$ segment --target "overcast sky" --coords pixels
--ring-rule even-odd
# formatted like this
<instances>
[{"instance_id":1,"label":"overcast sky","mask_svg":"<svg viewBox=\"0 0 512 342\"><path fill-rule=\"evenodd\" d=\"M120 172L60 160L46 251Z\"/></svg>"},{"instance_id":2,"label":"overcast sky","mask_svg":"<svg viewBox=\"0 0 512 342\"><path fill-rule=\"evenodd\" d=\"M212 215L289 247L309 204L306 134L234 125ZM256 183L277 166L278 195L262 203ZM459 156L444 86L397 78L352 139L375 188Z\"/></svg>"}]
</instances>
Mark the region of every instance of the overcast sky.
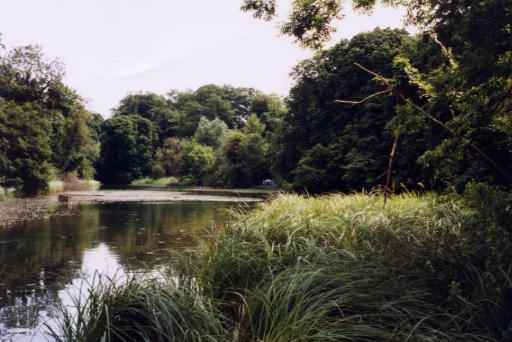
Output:
<instances>
[{"instance_id":1,"label":"overcast sky","mask_svg":"<svg viewBox=\"0 0 512 342\"><path fill-rule=\"evenodd\" d=\"M297 62L313 55L312 51L299 48L290 37L279 36L276 22L266 22L254 19L251 14L239 11L241 0L0 0L0 31L4 44L8 47L31 44L40 44L48 58L57 57L65 63L67 75L65 81L86 99L88 108L107 117L111 115L110 111L128 92L149 91L164 94L171 89L194 89L205 84L228 84L241 87L252 87L270 93L286 95L293 81L287 76ZM402 27L403 9L380 8L371 16L354 14L350 9L346 10L347 16L338 26L338 31L328 46L343 38L349 38L359 32L368 31L376 27ZM288 1L277 1L285 6Z\"/></svg>"}]
</instances>

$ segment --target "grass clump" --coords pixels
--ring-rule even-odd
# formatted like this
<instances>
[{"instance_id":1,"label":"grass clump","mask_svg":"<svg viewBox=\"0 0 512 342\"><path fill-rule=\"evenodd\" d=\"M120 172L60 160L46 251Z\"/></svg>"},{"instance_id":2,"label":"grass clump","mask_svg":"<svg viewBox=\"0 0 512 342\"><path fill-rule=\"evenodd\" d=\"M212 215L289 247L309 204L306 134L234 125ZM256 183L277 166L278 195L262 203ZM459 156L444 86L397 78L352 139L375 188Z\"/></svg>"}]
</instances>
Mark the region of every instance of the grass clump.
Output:
<instances>
[{"instance_id":1,"label":"grass clump","mask_svg":"<svg viewBox=\"0 0 512 342\"><path fill-rule=\"evenodd\" d=\"M158 307L166 321L173 321L180 331L198 331L197 335L177 335L168 341L196 341L193 336L207 336L212 341L254 342L315 341L509 341L512 336L512 266L509 212L502 209L506 194L496 196L482 208L482 196L491 198L498 190L474 186L464 199L434 195L403 194L391 197L385 209L380 194L333 195L314 197L281 195L249 212L234 212L234 221L209 241L174 261L169 267L180 274L180 282L166 281L138 286L139 293L150 293L152 297L166 296L154 290L164 288L175 297L189 284L185 293L193 295L194 301L184 306L174 306L164 300L146 306L147 300L138 298L128 305L131 309L115 314L120 317L131 317L123 312L139 311L141 307ZM195 317L208 320L214 325L203 328L185 325L180 317ZM161 326L161 316L144 315L144 319L136 319L148 326ZM124 327L127 323L114 323L115 327ZM126 340L142 340L129 335ZM120 298L132 298L121 292Z\"/></svg>"},{"instance_id":2,"label":"grass clump","mask_svg":"<svg viewBox=\"0 0 512 342\"><path fill-rule=\"evenodd\" d=\"M63 315L57 327L49 327L48 333L54 341L155 341L189 341L193 342L208 341L225 341L223 337L226 333L224 319L221 313L213 306L208 298L204 298L190 282L178 282L174 279L142 279L131 276L130 278L119 282L114 279L101 278L88 288L86 296L76 295L70 308L62 307Z\"/></svg>"},{"instance_id":3,"label":"grass clump","mask_svg":"<svg viewBox=\"0 0 512 342\"><path fill-rule=\"evenodd\" d=\"M140 186L153 186L158 187L174 185L179 185L180 183L177 178L173 177L166 177L154 179L155 178L146 177L140 179L134 180L131 184L131 185Z\"/></svg>"},{"instance_id":4,"label":"grass clump","mask_svg":"<svg viewBox=\"0 0 512 342\"><path fill-rule=\"evenodd\" d=\"M14 196L15 189L13 188L5 188L0 186L0 201L1 201L13 198Z\"/></svg>"},{"instance_id":5,"label":"grass clump","mask_svg":"<svg viewBox=\"0 0 512 342\"><path fill-rule=\"evenodd\" d=\"M60 179L56 179L49 182L49 193L55 193L67 191L78 191L95 190L99 189L100 185L99 181L93 180L84 180L80 179L72 173L66 173L61 176Z\"/></svg>"}]
</instances>

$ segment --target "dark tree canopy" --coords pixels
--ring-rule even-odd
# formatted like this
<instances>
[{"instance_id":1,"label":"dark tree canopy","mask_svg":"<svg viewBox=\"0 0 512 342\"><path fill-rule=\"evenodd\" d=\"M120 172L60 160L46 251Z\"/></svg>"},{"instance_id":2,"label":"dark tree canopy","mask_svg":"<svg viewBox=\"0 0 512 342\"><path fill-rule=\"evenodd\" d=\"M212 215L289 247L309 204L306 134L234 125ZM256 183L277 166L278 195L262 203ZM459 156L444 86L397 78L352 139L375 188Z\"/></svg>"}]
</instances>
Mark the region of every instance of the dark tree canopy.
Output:
<instances>
[{"instance_id":1,"label":"dark tree canopy","mask_svg":"<svg viewBox=\"0 0 512 342\"><path fill-rule=\"evenodd\" d=\"M63 65L57 61L49 61L45 59L40 47L36 46L17 47L7 51L0 43L0 101L2 101L3 119L0 128L10 138L6 143L10 147L0 149L0 159L7 160L10 165L7 171L0 172L0 186L15 187L20 194L31 195L45 191L48 187L49 178L59 173L72 172L83 178L91 178L95 175L93 165L98 155L98 144L92 140L88 122L91 114L84 108L81 98L71 89L63 83ZM28 176L27 165L33 165L33 176ZM34 139L27 139L23 132L32 132ZM20 133L20 139L14 140L16 131ZM14 151L20 147L18 159ZM18 164L22 159L24 164Z\"/></svg>"},{"instance_id":2,"label":"dark tree canopy","mask_svg":"<svg viewBox=\"0 0 512 342\"><path fill-rule=\"evenodd\" d=\"M99 180L106 184L130 184L133 180L150 175L156 137L155 128L154 124L149 120L138 115L118 115L106 121L103 126L103 132L101 138L102 146L98 174Z\"/></svg>"},{"instance_id":3,"label":"dark tree canopy","mask_svg":"<svg viewBox=\"0 0 512 342\"><path fill-rule=\"evenodd\" d=\"M372 32L357 35L350 41L344 41L332 48L319 54L312 59L303 62L294 69L293 75L297 83L291 90L287 102L290 110L283 120L282 131L278 134L279 150L274 162L274 168L284 178L312 191L325 191L331 189L342 189L372 187L379 183L378 177L386 170L386 163L392 138L387 125L395 115L396 100L385 96L377 97L357 106L335 103L335 99L360 99L379 90L381 86L369 75L355 66L353 62L359 62L372 68L385 75L392 76L392 59L412 43L412 39L402 30L378 29ZM418 171L414 163L410 167L411 172Z\"/></svg>"},{"instance_id":4,"label":"dark tree canopy","mask_svg":"<svg viewBox=\"0 0 512 342\"><path fill-rule=\"evenodd\" d=\"M386 0L381 2L388 5L401 5L407 9L406 21L421 28L423 32L415 43L415 50L406 49L386 61L372 63L362 56L352 61L365 67L367 74L377 78L378 89L399 98L397 110L401 115L394 118L389 124L399 146L414 146L415 152L401 151L412 158L415 154L423 170L432 173L431 181L439 186L461 190L468 182L483 181L506 186L511 184L512 162L511 143L510 101L511 95L510 79L512 72L512 0L461 0L451 1L431 0L427 1L411 0L395 2ZM343 11L338 2L327 0L291 0L292 10L281 26L282 32L294 37L304 46L319 48L332 32L337 20L343 19ZM272 0L243 0L242 10L253 11L256 17L270 20L276 16L276 2ZM376 6L377 0L355 0L351 3L357 10L370 11ZM302 79L324 75L324 70L307 70L307 64L303 68ZM289 159L276 168L290 179ZM382 74L380 68L393 62L393 73ZM345 92L326 97L322 100L344 99ZM314 159L309 155L301 164L303 168L310 166ZM399 159L396 166L401 170L411 164ZM362 165L363 159L353 158L355 164ZM316 91L327 88L322 84L314 87ZM360 100L373 92L361 92ZM407 140L406 135L414 131L412 140ZM296 171L296 177L307 173ZM298 137L306 132L294 132ZM306 110L315 111L314 107L309 106ZM384 98L380 105L390 100ZM313 89L308 96L316 93Z\"/></svg>"}]
</instances>

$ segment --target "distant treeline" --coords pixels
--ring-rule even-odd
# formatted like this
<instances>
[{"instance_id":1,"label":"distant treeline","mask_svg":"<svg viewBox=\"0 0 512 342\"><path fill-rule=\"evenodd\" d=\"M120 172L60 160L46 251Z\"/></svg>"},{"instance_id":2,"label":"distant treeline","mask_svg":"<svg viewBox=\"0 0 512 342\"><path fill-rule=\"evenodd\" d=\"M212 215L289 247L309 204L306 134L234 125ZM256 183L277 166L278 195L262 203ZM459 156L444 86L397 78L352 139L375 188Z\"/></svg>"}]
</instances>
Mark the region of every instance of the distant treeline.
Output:
<instances>
[{"instance_id":1,"label":"distant treeline","mask_svg":"<svg viewBox=\"0 0 512 342\"><path fill-rule=\"evenodd\" d=\"M105 184L128 184L139 178L173 176L183 183L230 187L248 187L262 184L265 179L272 179L282 186L316 192L370 189L382 184L396 191L406 189L461 190L468 183L476 181L508 186L512 159L512 135L510 70L496 62L493 66L485 63L465 65L482 57L473 55L462 46L449 51L428 35L411 36L403 30L377 29L343 41L296 66L292 74L296 82L285 99L250 88L207 85L192 91L171 91L165 95L141 92L127 95L113 111L113 116L105 121L101 115L88 112L77 95L62 83L62 70L56 62L45 62L39 49L32 47L14 49L0 57L0 186L15 186L22 194L35 194L45 190L48 178L68 171L84 178L95 177ZM488 48L486 52L493 61L500 52Z\"/></svg>"},{"instance_id":2,"label":"distant treeline","mask_svg":"<svg viewBox=\"0 0 512 342\"><path fill-rule=\"evenodd\" d=\"M114 111L113 117L98 125L101 144L101 151L97 166L99 180L107 184L128 184L136 179L149 176L155 178L174 176L184 183L234 187L248 187L261 184L262 180L272 178L270 149L275 136L275 132L286 112L284 104L278 96L265 94L252 88L236 88L229 86L206 85L194 91L181 92L173 90L165 96L149 93L131 94L125 97Z\"/></svg>"}]
</instances>

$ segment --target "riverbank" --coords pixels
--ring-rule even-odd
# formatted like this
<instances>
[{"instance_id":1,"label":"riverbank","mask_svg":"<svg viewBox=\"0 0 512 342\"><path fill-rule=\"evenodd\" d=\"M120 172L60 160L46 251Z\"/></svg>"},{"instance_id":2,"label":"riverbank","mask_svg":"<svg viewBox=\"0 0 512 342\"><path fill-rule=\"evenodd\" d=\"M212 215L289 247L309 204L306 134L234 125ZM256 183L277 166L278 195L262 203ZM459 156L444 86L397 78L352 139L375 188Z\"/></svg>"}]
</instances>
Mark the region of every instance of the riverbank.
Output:
<instances>
[{"instance_id":1,"label":"riverbank","mask_svg":"<svg viewBox=\"0 0 512 342\"><path fill-rule=\"evenodd\" d=\"M64 191L79 190L83 191L100 189L100 182L93 180L82 180L71 174L67 174L60 179L55 179L49 182L48 187L48 195L39 197L19 198L15 197L15 188L4 189L0 187L0 227L17 224L36 219L41 219L57 215L67 215L72 214L72 209L58 201L58 195Z\"/></svg>"},{"instance_id":2,"label":"riverbank","mask_svg":"<svg viewBox=\"0 0 512 342\"><path fill-rule=\"evenodd\" d=\"M68 197L73 204L78 203L100 203L123 202L170 202L193 201L235 202L258 202L263 200L260 198L236 196L235 192L230 196L196 194L184 192L174 191L137 190L108 190L106 191L91 191L69 192L62 193L60 196Z\"/></svg>"},{"instance_id":3,"label":"riverbank","mask_svg":"<svg viewBox=\"0 0 512 342\"><path fill-rule=\"evenodd\" d=\"M122 283L103 280L76 309L76 318L64 308L64 317L52 337L60 341L72 339L91 340L109 339L126 341L157 340L245 342L322 341L509 341L511 337L512 305L509 299L512 288L512 258L507 227L500 221L508 214L503 205L504 195L480 197L489 189L479 188L465 198L406 194L390 198L385 209L382 196L362 194L346 196L334 195L311 198L283 194L271 202L260 203L252 212L237 214L234 223L222 230L202 247L170 259L168 273L156 279L134 277Z\"/></svg>"},{"instance_id":4,"label":"riverbank","mask_svg":"<svg viewBox=\"0 0 512 342\"><path fill-rule=\"evenodd\" d=\"M252 197L252 192L235 191L216 189L211 191L206 189L195 188L185 191L140 190L73 191L64 192L42 197L34 198L13 198L0 201L0 227L24 222L36 219L42 219L54 215L69 215L73 213L73 206L78 204L97 203L130 202L181 202L188 201L211 202L258 202L264 199L261 197ZM266 192L261 192L257 195L262 195L267 194Z\"/></svg>"},{"instance_id":5,"label":"riverbank","mask_svg":"<svg viewBox=\"0 0 512 342\"><path fill-rule=\"evenodd\" d=\"M24 222L36 219L46 218L52 215L63 215L71 213L68 208L61 206L57 200L57 196L44 196L46 197L30 198L10 198L0 201L0 227L23 223Z\"/></svg>"}]
</instances>

